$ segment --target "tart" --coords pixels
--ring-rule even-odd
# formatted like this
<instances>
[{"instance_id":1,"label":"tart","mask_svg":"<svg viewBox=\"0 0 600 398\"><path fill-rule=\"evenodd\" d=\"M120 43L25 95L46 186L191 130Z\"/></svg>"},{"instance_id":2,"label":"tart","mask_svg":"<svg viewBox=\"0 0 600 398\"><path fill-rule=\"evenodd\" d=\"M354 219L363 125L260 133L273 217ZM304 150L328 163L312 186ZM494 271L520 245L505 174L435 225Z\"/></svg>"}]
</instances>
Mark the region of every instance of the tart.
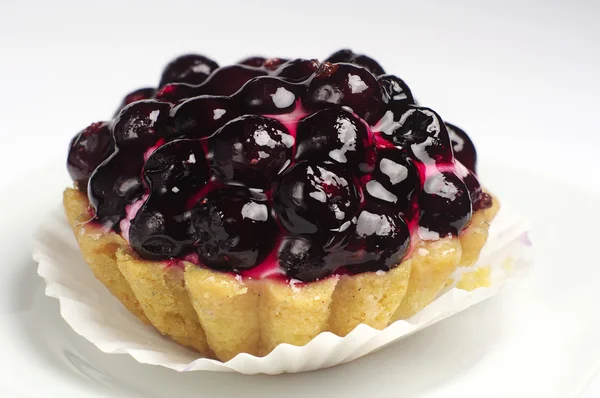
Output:
<instances>
[{"instance_id":1,"label":"tart","mask_svg":"<svg viewBox=\"0 0 600 398\"><path fill-rule=\"evenodd\" d=\"M372 58L341 49L324 61L252 57L223 68L202 55L184 55L167 64L157 88L142 88L127 95L112 120L93 123L72 139L66 165L75 185L64 192L64 208L84 258L100 282L134 315L163 334L207 357L226 361L241 353L265 356L281 343L303 345L325 330L344 337L362 322L380 330L398 319L408 319L434 300L456 268L474 265L487 239L490 224L498 209L498 201L482 188L476 176L476 151L466 132L442 120L436 112L417 103L405 81L388 73Z\"/></svg>"}]
</instances>

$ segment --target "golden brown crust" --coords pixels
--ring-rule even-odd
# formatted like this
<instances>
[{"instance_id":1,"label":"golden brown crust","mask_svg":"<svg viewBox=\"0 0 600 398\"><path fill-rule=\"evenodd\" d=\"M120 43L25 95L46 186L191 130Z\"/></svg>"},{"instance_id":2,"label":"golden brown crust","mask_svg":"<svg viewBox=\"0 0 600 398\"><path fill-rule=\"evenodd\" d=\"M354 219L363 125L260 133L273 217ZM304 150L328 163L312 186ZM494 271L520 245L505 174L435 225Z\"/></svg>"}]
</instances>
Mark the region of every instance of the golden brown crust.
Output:
<instances>
[{"instance_id":1,"label":"golden brown crust","mask_svg":"<svg viewBox=\"0 0 600 398\"><path fill-rule=\"evenodd\" d=\"M144 322L153 324L158 330L183 345L194 348L204 356L226 361L243 352L258 355L266 355L282 342L301 346L326 329L343 337L362 322L380 330L395 320L408 318L430 303L444 286L448 278L459 265L467 266L475 261L486 240L490 221L498 210L497 201L491 209L475 213L470 226L457 238L446 238L431 242L414 242L412 255L391 271L333 277L306 284L292 285L268 279L244 281L239 277L186 263L184 268L166 267L161 263L141 259L132 252L127 242L114 232L104 232L85 224L89 216L89 204L85 195L74 189L66 189L64 196L65 211L86 261L98 279L133 313Z\"/></svg>"},{"instance_id":2,"label":"golden brown crust","mask_svg":"<svg viewBox=\"0 0 600 398\"><path fill-rule=\"evenodd\" d=\"M91 228L84 222L89 220L88 201L85 195L74 189L67 189L64 193L63 200L67 217L77 240L84 259L95 275L124 306L146 324L150 322L141 308L130 286L118 268L116 257L116 251L126 243L121 237L113 232L104 233L96 228Z\"/></svg>"},{"instance_id":3,"label":"golden brown crust","mask_svg":"<svg viewBox=\"0 0 600 398\"><path fill-rule=\"evenodd\" d=\"M200 324L185 287L182 269L175 267L166 268L160 263L141 259L120 248L116 254L117 262L119 269L131 287L144 312L152 324L163 334L171 337L180 344L193 348L207 356L211 356L211 352L208 346L206 336Z\"/></svg>"}]
</instances>

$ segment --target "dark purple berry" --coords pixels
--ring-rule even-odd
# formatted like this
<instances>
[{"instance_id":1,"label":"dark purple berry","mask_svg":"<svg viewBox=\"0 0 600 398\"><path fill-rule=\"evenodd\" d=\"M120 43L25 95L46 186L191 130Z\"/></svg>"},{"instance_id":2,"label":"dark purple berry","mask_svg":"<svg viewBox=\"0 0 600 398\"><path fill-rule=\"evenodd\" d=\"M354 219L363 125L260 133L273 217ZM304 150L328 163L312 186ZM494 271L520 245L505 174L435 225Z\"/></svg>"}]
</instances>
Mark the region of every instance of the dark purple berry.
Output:
<instances>
[{"instance_id":1,"label":"dark purple berry","mask_svg":"<svg viewBox=\"0 0 600 398\"><path fill-rule=\"evenodd\" d=\"M333 164L306 162L299 162L283 173L277 184L274 195L274 208L283 227L293 235L315 235L321 247L329 247L335 240L336 244L351 224L360 203L359 194L353 182L351 172L342 166Z\"/></svg>"},{"instance_id":2,"label":"dark purple berry","mask_svg":"<svg viewBox=\"0 0 600 398\"><path fill-rule=\"evenodd\" d=\"M229 187L213 191L197 203L192 209L191 230L200 260L211 268L227 271L238 271L251 268L260 263L272 249L275 243L277 235L277 228L271 216L266 202L261 202L252 197L247 189L236 187Z\"/></svg>"},{"instance_id":3,"label":"dark purple berry","mask_svg":"<svg viewBox=\"0 0 600 398\"><path fill-rule=\"evenodd\" d=\"M93 172L114 150L114 143L110 131L108 122L99 122L92 124L82 131L77 134L71 141L67 161L67 169L72 179L80 190L86 191L89 177Z\"/></svg>"},{"instance_id":4,"label":"dark purple berry","mask_svg":"<svg viewBox=\"0 0 600 398\"><path fill-rule=\"evenodd\" d=\"M318 243L313 244L311 238L295 236L297 237L285 237L281 244L278 253L279 266L285 270L287 276L305 282L309 282L326 277L335 271L341 264L334 261L335 257L330 253L326 252Z\"/></svg>"},{"instance_id":5,"label":"dark purple berry","mask_svg":"<svg viewBox=\"0 0 600 398\"><path fill-rule=\"evenodd\" d=\"M236 63L243 65L254 67L262 67L264 64L267 58L257 56L253 57L246 58Z\"/></svg>"},{"instance_id":6,"label":"dark purple berry","mask_svg":"<svg viewBox=\"0 0 600 398\"><path fill-rule=\"evenodd\" d=\"M156 88L140 88L126 95L123 100L121 104L117 110L115 116L119 113L121 109L133 102L150 99L156 94Z\"/></svg>"},{"instance_id":7,"label":"dark purple berry","mask_svg":"<svg viewBox=\"0 0 600 398\"><path fill-rule=\"evenodd\" d=\"M262 69L241 65L232 65L218 68L201 87L199 95L204 94L222 96L228 96L233 94L236 92L251 79L255 77L266 75L268 73Z\"/></svg>"},{"instance_id":8,"label":"dark purple berry","mask_svg":"<svg viewBox=\"0 0 600 398\"><path fill-rule=\"evenodd\" d=\"M418 170L413 161L400 150L396 148L385 148L378 149L375 167L371 174L371 179L366 182L364 192L367 200L393 205L399 211L406 211L414 196L420 191L421 185Z\"/></svg>"},{"instance_id":9,"label":"dark purple berry","mask_svg":"<svg viewBox=\"0 0 600 398\"><path fill-rule=\"evenodd\" d=\"M293 154L294 138L289 133L286 127L276 120L256 115L246 115L235 119L226 124L209 139L209 148L212 158L211 166L215 177L222 182L235 185L240 184L249 187L266 188L291 161Z\"/></svg>"},{"instance_id":10,"label":"dark purple berry","mask_svg":"<svg viewBox=\"0 0 600 398\"><path fill-rule=\"evenodd\" d=\"M423 239L431 240L440 237L444 237L450 234L457 236L470 221L472 213L472 206L468 190L462 180L455 174L451 172L442 172L433 174L426 179L424 183L423 190L420 194L419 199L420 214L419 225L419 236Z\"/></svg>"},{"instance_id":11,"label":"dark purple berry","mask_svg":"<svg viewBox=\"0 0 600 398\"><path fill-rule=\"evenodd\" d=\"M377 79L381 87L383 95L383 102L388 103L397 101L408 104L415 104L415 100L409 87L402 79L394 75L381 75Z\"/></svg>"},{"instance_id":12,"label":"dark purple berry","mask_svg":"<svg viewBox=\"0 0 600 398\"><path fill-rule=\"evenodd\" d=\"M466 168L462 163L456 162L456 170L457 174L463 181L468 189L473 211L490 208L492 205L492 199L490 195L483 191L478 179L474 173Z\"/></svg>"},{"instance_id":13,"label":"dark purple berry","mask_svg":"<svg viewBox=\"0 0 600 398\"><path fill-rule=\"evenodd\" d=\"M206 95L196 97L189 99L172 109L171 113L173 117L176 134L187 138L205 138L210 136L226 123L239 115L234 103L229 97L219 96L210 96Z\"/></svg>"},{"instance_id":14,"label":"dark purple berry","mask_svg":"<svg viewBox=\"0 0 600 398\"><path fill-rule=\"evenodd\" d=\"M295 59L280 65L273 73L273 75L291 81L305 81L316 72L320 64L316 59L309 60L301 59Z\"/></svg>"},{"instance_id":15,"label":"dark purple berry","mask_svg":"<svg viewBox=\"0 0 600 398\"><path fill-rule=\"evenodd\" d=\"M171 108L170 104L153 100L146 100L133 103L122 109L114 120L113 131L114 136L117 147L124 146L149 147L155 144L159 139L169 137L173 135L172 121L170 117L170 112Z\"/></svg>"},{"instance_id":16,"label":"dark purple berry","mask_svg":"<svg viewBox=\"0 0 600 398\"><path fill-rule=\"evenodd\" d=\"M455 158L460 162L468 169L474 173L476 173L476 166L477 156L475 147L472 141L465 131L447 122L446 125L452 145Z\"/></svg>"},{"instance_id":17,"label":"dark purple berry","mask_svg":"<svg viewBox=\"0 0 600 398\"><path fill-rule=\"evenodd\" d=\"M155 261L164 260L170 258L183 256L193 250L193 241L188 233L190 227L189 212L175 216L167 216L151 206L144 205L138 212L131 224L129 232L130 243L133 249L143 258Z\"/></svg>"},{"instance_id":18,"label":"dark purple berry","mask_svg":"<svg viewBox=\"0 0 600 398\"><path fill-rule=\"evenodd\" d=\"M203 147L203 143L199 140L185 139L178 139L163 145L157 149L149 156L143 169L143 173L151 190L149 203L158 208L164 213L175 212L182 212L188 200L205 186L209 179L209 169Z\"/></svg>"},{"instance_id":19,"label":"dark purple berry","mask_svg":"<svg viewBox=\"0 0 600 398\"><path fill-rule=\"evenodd\" d=\"M344 258L339 261L348 266L349 270L356 273L382 270L387 271L399 265L410 245L410 233L408 227L401 214L393 206L369 203L359 213L348 242L344 249Z\"/></svg>"},{"instance_id":20,"label":"dark purple berry","mask_svg":"<svg viewBox=\"0 0 600 398\"><path fill-rule=\"evenodd\" d=\"M247 113L262 114L278 114L289 113L293 111L296 102L301 96L305 89L304 85L291 83L276 77L268 76L261 76L251 80L242 87L235 95L235 99L240 105L242 110Z\"/></svg>"},{"instance_id":21,"label":"dark purple berry","mask_svg":"<svg viewBox=\"0 0 600 398\"><path fill-rule=\"evenodd\" d=\"M289 61L287 59L279 58L269 58L264 61L263 66L266 70L272 71L276 70L279 66Z\"/></svg>"},{"instance_id":22,"label":"dark purple berry","mask_svg":"<svg viewBox=\"0 0 600 398\"><path fill-rule=\"evenodd\" d=\"M199 86L195 86L183 83L172 83L166 85L159 90L158 91L155 96L156 100L163 102L167 102L173 104L177 104L187 99L194 97L199 96L204 94L203 87L202 85Z\"/></svg>"},{"instance_id":23,"label":"dark purple berry","mask_svg":"<svg viewBox=\"0 0 600 398\"><path fill-rule=\"evenodd\" d=\"M378 62L371 58L365 55L353 53L350 49L343 49L334 53L328 57L325 61L332 63L339 63L343 62L361 66L367 69L375 76L381 75L385 73L384 69L380 66Z\"/></svg>"},{"instance_id":24,"label":"dark purple berry","mask_svg":"<svg viewBox=\"0 0 600 398\"><path fill-rule=\"evenodd\" d=\"M338 106L325 109L317 112L301 120L298 125L296 138L297 146L295 160L304 160L327 161L346 165L352 170L358 167L363 170L368 167L364 164L367 160L366 152L372 149L373 143L365 124L346 109Z\"/></svg>"},{"instance_id":25,"label":"dark purple berry","mask_svg":"<svg viewBox=\"0 0 600 398\"><path fill-rule=\"evenodd\" d=\"M170 62L165 68L161 77L159 86L161 87L170 83L186 83L194 85L197 85L205 81L212 72L218 68L218 64L215 62L204 56L196 54L187 54L179 57Z\"/></svg>"},{"instance_id":26,"label":"dark purple berry","mask_svg":"<svg viewBox=\"0 0 600 398\"><path fill-rule=\"evenodd\" d=\"M141 177L141 171L143 164L143 152L127 151L117 149L113 154L97 167L91 176L88 186L88 197L98 219L102 223L114 228L117 232L120 231L118 222L125 217L127 205L140 198L144 193L145 189Z\"/></svg>"},{"instance_id":27,"label":"dark purple berry","mask_svg":"<svg viewBox=\"0 0 600 398\"><path fill-rule=\"evenodd\" d=\"M382 95L380 87L374 76L367 70L361 67L346 63L332 64L325 62L319 68L314 78L310 83L303 101L308 108L324 108L333 105L344 105L350 107L352 111L369 122L375 122L379 115Z\"/></svg>"},{"instance_id":28,"label":"dark purple berry","mask_svg":"<svg viewBox=\"0 0 600 398\"><path fill-rule=\"evenodd\" d=\"M190 250L193 241L190 235L190 220L191 214L187 208L187 202L205 186L209 179L209 172L201 142L197 140L191 140L183 139L170 142L155 150L148 159L143 170L144 176L150 188L150 195L131 223L129 237L132 246L141 257L153 260L159 260L183 255Z\"/></svg>"},{"instance_id":29,"label":"dark purple berry","mask_svg":"<svg viewBox=\"0 0 600 398\"><path fill-rule=\"evenodd\" d=\"M437 113L428 108L411 105L407 109L399 105L399 111L390 117L392 110L388 110L383 118L392 117L394 122L390 123L391 129L382 133L391 134L392 140L396 145L401 147L409 152L417 159L425 164L445 164L453 162L453 154L449 135L444 123ZM390 109L398 109L393 106Z\"/></svg>"}]
</instances>

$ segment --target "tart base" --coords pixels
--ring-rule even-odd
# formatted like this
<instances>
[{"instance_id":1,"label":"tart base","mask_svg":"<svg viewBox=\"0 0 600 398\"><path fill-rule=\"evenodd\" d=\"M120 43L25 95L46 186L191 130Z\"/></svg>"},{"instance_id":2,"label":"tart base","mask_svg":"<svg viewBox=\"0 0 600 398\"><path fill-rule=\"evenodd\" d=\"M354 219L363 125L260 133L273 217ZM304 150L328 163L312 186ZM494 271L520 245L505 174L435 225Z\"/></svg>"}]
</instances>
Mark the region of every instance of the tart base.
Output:
<instances>
[{"instance_id":1,"label":"tart base","mask_svg":"<svg viewBox=\"0 0 600 398\"><path fill-rule=\"evenodd\" d=\"M88 198L76 189L67 189L63 196L65 211L84 258L96 276L126 308L144 322L153 325L158 331L183 345L198 351L202 356L226 361L241 353L263 356L269 354L278 344L304 345L321 332L330 331L343 337L363 322L377 329L383 329L395 320L408 318L433 301L457 266L468 266L474 263L487 239L489 225L498 210L498 204L495 200L492 208L474 213L470 226L458 237L444 238L434 242L422 241L413 242L413 254L391 271L337 276L310 283L293 285L270 279L248 280L181 261L183 266L168 266L161 262L148 261L138 257L122 237L86 222L91 219Z\"/></svg>"}]
</instances>

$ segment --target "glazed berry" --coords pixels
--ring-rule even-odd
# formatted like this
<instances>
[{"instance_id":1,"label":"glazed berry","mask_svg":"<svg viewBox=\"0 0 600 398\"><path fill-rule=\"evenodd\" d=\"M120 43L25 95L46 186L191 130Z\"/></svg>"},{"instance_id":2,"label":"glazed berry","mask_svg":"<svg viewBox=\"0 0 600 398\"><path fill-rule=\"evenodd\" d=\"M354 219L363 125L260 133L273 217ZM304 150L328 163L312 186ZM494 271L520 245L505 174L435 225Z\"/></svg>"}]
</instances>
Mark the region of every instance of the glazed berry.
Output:
<instances>
[{"instance_id":1,"label":"glazed berry","mask_svg":"<svg viewBox=\"0 0 600 398\"><path fill-rule=\"evenodd\" d=\"M218 64L212 60L204 56L196 54L187 54L179 57L175 59L166 66L161 77L159 86L163 86L169 83L186 83L194 85L197 85L205 81L212 72L218 68Z\"/></svg>"},{"instance_id":2,"label":"glazed berry","mask_svg":"<svg viewBox=\"0 0 600 398\"><path fill-rule=\"evenodd\" d=\"M296 59L287 62L281 65L273 72L273 76L276 76L291 81L304 81L314 74L317 70L320 64L317 60L314 59L310 60L300 59Z\"/></svg>"},{"instance_id":3,"label":"glazed berry","mask_svg":"<svg viewBox=\"0 0 600 398\"><path fill-rule=\"evenodd\" d=\"M202 95L204 94L203 87L202 85L198 86L194 86L189 84L181 83L172 83L166 85L157 91L155 96L156 100L163 102L167 102L173 104L177 104L187 99Z\"/></svg>"},{"instance_id":4,"label":"glazed berry","mask_svg":"<svg viewBox=\"0 0 600 398\"><path fill-rule=\"evenodd\" d=\"M468 169L474 173L476 173L476 166L477 156L474 144L465 131L447 122L446 125L452 145L455 158L463 164Z\"/></svg>"},{"instance_id":5,"label":"glazed berry","mask_svg":"<svg viewBox=\"0 0 600 398\"><path fill-rule=\"evenodd\" d=\"M483 209L486 209L492 206L492 201L491 196L483 191L478 179L474 173L466 168L462 163L456 161L456 171L458 176L462 179L468 190L472 205L473 212Z\"/></svg>"},{"instance_id":6,"label":"glazed berry","mask_svg":"<svg viewBox=\"0 0 600 398\"><path fill-rule=\"evenodd\" d=\"M344 252L347 253L344 262L352 272L361 272L382 270L387 271L399 265L408 250L410 243L410 233L408 227L401 215L393 206L369 203L359 213L349 241L345 247Z\"/></svg>"},{"instance_id":7,"label":"glazed berry","mask_svg":"<svg viewBox=\"0 0 600 398\"><path fill-rule=\"evenodd\" d=\"M289 133L286 127L276 120L256 115L246 115L232 120L215 133L209 140L209 148L212 159L211 167L215 178L222 182L229 184L241 184L248 187L261 188L266 188L291 161L293 154L294 138Z\"/></svg>"},{"instance_id":8,"label":"glazed berry","mask_svg":"<svg viewBox=\"0 0 600 398\"><path fill-rule=\"evenodd\" d=\"M391 204L399 211L407 211L410 204L415 194L419 193L421 186L418 170L413 160L408 157L400 150L396 148L385 148L377 150L377 158L375 167L371 174L370 179L366 182L364 192L368 201Z\"/></svg>"},{"instance_id":9,"label":"glazed berry","mask_svg":"<svg viewBox=\"0 0 600 398\"><path fill-rule=\"evenodd\" d=\"M252 198L248 190L240 187L229 187L212 191L192 208L191 229L197 251L201 262L212 268L227 271L238 271L254 267L262 261L273 248L277 234L277 228L271 216L267 204Z\"/></svg>"},{"instance_id":10,"label":"glazed berry","mask_svg":"<svg viewBox=\"0 0 600 398\"><path fill-rule=\"evenodd\" d=\"M415 101L411 91L407 84L401 79L394 75L382 75L377 78L382 90L384 103L388 103L396 101L408 104L415 104Z\"/></svg>"},{"instance_id":11,"label":"glazed berry","mask_svg":"<svg viewBox=\"0 0 600 398\"><path fill-rule=\"evenodd\" d=\"M157 149L149 156L143 169L144 176L150 188L149 203L159 208L164 212L177 212L183 210L187 201L204 187L209 179L209 169L201 140L179 139L163 145Z\"/></svg>"},{"instance_id":12,"label":"glazed berry","mask_svg":"<svg viewBox=\"0 0 600 398\"><path fill-rule=\"evenodd\" d=\"M275 70L281 65L289 61L287 59L277 58L269 58L264 61L264 62L262 66L266 69L270 71L274 71Z\"/></svg>"},{"instance_id":13,"label":"glazed berry","mask_svg":"<svg viewBox=\"0 0 600 398\"><path fill-rule=\"evenodd\" d=\"M238 112L233 102L229 97L204 95L189 99L172 109L171 113L173 117L174 124L177 135L187 138L204 138L208 137L225 124L232 119L238 116Z\"/></svg>"},{"instance_id":14,"label":"glazed berry","mask_svg":"<svg viewBox=\"0 0 600 398\"><path fill-rule=\"evenodd\" d=\"M330 245L332 237L338 237L344 234L351 224L359 205L359 194L353 182L351 173L344 167L340 165L309 162L299 162L283 173L277 184L273 198L275 211L283 227L290 233L294 235L318 235L313 239L318 239L318 243L323 247Z\"/></svg>"},{"instance_id":15,"label":"glazed berry","mask_svg":"<svg viewBox=\"0 0 600 398\"><path fill-rule=\"evenodd\" d=\"M455 174L451 172L434 173L426 179L424 183L423 190L419 197L420 216L419 223L419 236L423 239L432 240L449 235L458 235L469 222L472 214L472 207L468 189L460 178Z\"/></svg>"},{"instance_id":16,"label":"glazed berry","mask_svg":"<svg viewBox=\"0 0 600 398\"><path fill-rule=\"evenodd\" d=\"M375 122L378 117L382 95L380 87L374 76L367 70L361 67L345 63L333 64L326 62L319 67L314 78L309 85L303 102L309 108L323 108L335 105L344 105L350 107L352 111L367 121Z\"/></svg>"},{"instance_id":17,"label":"glazed berry","mask_svg":"<svg viewBox=\"0 0 600 398\"><path fill-rule=\"evenodd\" d=\"M209 179L209 171L201 141L183 139L173 141L162 146L152 153L144 165L143 173L150 190L150 195L131 223L129 237L132 247L144 258L155 260L159 260L183 255L191 249L192 240L189 234L190 226L190 213L187 208L186 203L205 186Z\"/></svg>"},{"instance_id":18,"label":"glazed berry","mask_svg":"<svg viewBox=\"0 0 600 398\"><path fill-rule=\"evenodd\" d=\"M201 87L201 92L196 95L206 94L210 95L225 96L232 95L251 79L255 77L266 75L268 73L261 69L240 65L232 65L217 69Z\"/></svg>"},{"instance_id":19,"label":"glazed berry","mask_svg":"<svg viewBox=\"0 0 600 398\"><path fill-rule=\"evenodd\" d=\"M71 141L67 161L67 169L72 179L80 190L86 191L88 180L90 176L99 164L103 162L114 150L114 143L110 133L109 124L105 122L99 122L92 124L75 136Z\"/></svg>"},{"instance_id":20,"label":"glazed berry","mask_svg":"<svg viewBox=\"0 0 600 398\"><path fill-rule=\"evenodd\" d=\"M171 108L170 104L153 100L145 100L133 103L122 109L114 120L113 131L115 142L118 147L125 146L148 147L154 145L159 139L169 137L173 135L172 121L169 114Z\"/></svg>"},{"instance_id":21,"label":"glazed berry","mask_svg":"<svg viewBox=\"0 0 600 398\"><path fill-rule=\"evenodd\" d=\"M369 70L373 75L377 76L381 75L385 73L384 69L373 59L365 55L353 53L350 49L343 49L334 53L328 57L325 61L332 63L349 63L361 66Z\"/></svg>"},{"instance_id":22,"label":"glazed berry","mask_svg":"<svg viewBox=\"0 0 600 398\"><path fill-rule=\"evenodd\" d=\"M238 64L245 65L253 67L263 67L265 60L266 62L266 58L257 56L254 57L252 57L246 58L238 62Z\"/></svg>"},{"instance_id":23,"label":"glazed berry","mask_svg":"<svg viewBox=\"0 0 600 398\"><path fill-rule=\"evenodd\" d=\"M120 231L118 222L125 217L126 206L138 199L144 194L145 189L141 177L141 171L143 164L143 152L131 152L117 149L113 154L97 167L91 176L88 186L88 196L91 205L95 210L95 214L101 223Z\"/></svg>"},{"instance_id":24,"label":"glazed berry","mask_svg":"<svg viewBox=\"0 0 600 398\"><path fill-rule=\"evenodd\" d=\"M129 238L131 246L141 257L151 260L158 261L185 255L193 249L193 241L188 233L190 224L187 213L177 216L168 216L149 206L144 205L138 212L131 224L129 232Z\"/></svg>"},{"instance_id":25,"label":"glazed berry","mask_svg":"<svg viewBox=\"0 0 600 398\"><path fill-rule=\"evenodd\" d=\"M365 124L346 109L337 106L322 110L304 118L298 123L296 139L297 143L295 160L309 160L328 161L348 166L351 171L363 165L362 169L366 168L367 150L371 150L373 143Z\"/></svg>"},{"instance_id":26,"label":"glazed berry","mask_svg":"<svg viewBox=\"0 0 600 398\"><path fill-rule=\"evenodd\" d=\"M140 88L130 93L125 96L115 115L115 116L119 113L121 109L133 102L154 98L153 97L156 93L156 88Z\"/></svg>"},{"instance_id":27,"label":"glazed berry","mask_svg":"<svg viewBox=\"0 0 600 398\"><path fill-rule=\"evenodd\" d=\"M294 237L286 237L281 244L278 253L278 259L280 267L286 271L286 276L306 282L314 281L326 277L335 271L341 264L334 261L335 257L330 253L325 252L319 244L313 244L311 238L296 236Z\"/></svg>"},{"instance_id":28,"label":"glazed berry","mask_svg":"<svg viewBox=\"0 0 600 398\"><path fill-rule=\"evenodd\" d=\"M235 95L235 99L245 113L264 114L279 114L292 112L295 106L296 101L300 98L305 89L304 85L291 83L276 77L268 76L261 76L251 80L242 87Z\"/></svg>"},{"instance_id":29,"label":"glazed berry","mask_svg":"<svg viewBox=\"0 0 600 398\"><path fill-rule=\"evenodd\" d=\"M397 120L391 133L394 144L406 149L419 161L426 164L438 164L451 163L453 160L453 154L450 139L444 123L437 113L428 108L411 105L407 109L403 111L404 107L400 106L400 111L394 115L394 120ZM398 109L393 106L392 109Z\"/></svg>"}]
</instances>

